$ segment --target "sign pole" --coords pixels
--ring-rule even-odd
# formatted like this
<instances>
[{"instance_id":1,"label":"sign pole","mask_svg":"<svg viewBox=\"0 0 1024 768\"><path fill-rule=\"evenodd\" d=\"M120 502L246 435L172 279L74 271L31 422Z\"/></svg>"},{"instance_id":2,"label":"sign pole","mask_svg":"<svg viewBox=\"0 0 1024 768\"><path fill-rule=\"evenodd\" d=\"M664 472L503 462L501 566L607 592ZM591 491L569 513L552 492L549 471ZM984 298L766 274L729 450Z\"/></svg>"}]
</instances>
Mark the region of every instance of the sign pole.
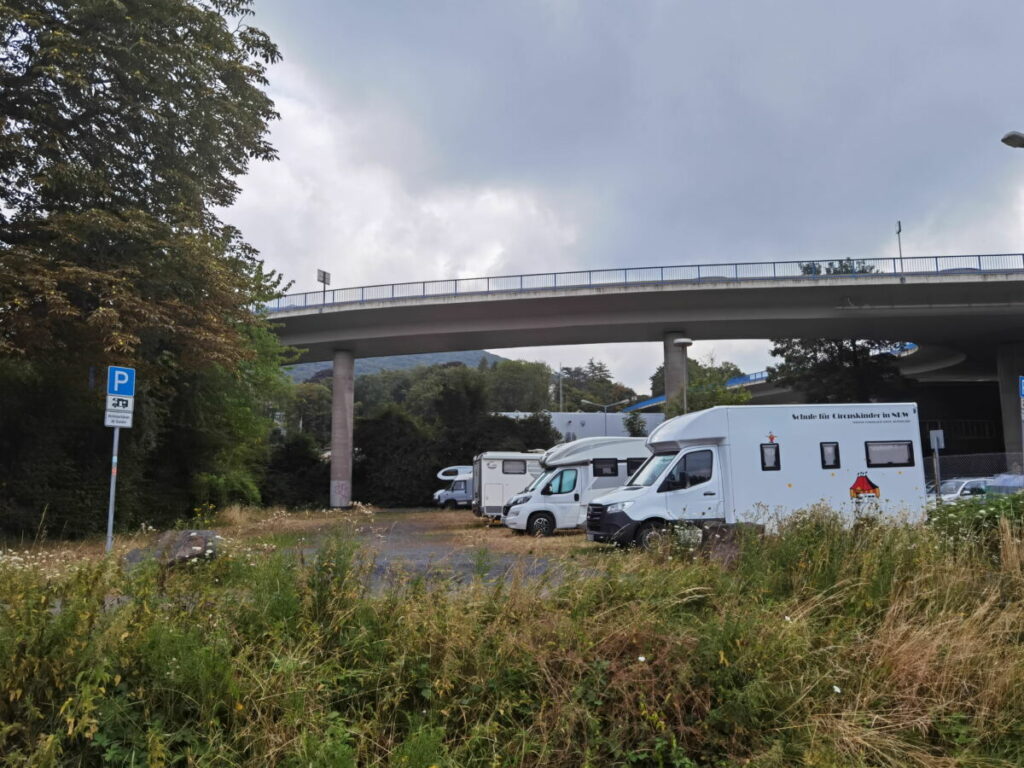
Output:
<instances>
[{"instance_id":1,"label":"sign pole","mask_svg":"<svg viewBox=\"0 0 1024 768\"><path fill-rule=\"evenodd\" d=\"M944 432L941 428L929 431L929 439L932 450L933 469L936 503L941 503L941 494L940 487L941 483L940 468L940 452L944 447Z\"/></svg>"},{"instance_id":2,"label":"sign pole","mask_svg":"<svg viewBox=\"0 0 1024 768\"><path fill-rule=\"evenodd\" d=\"M114 427L110 485L108 512L108 516L107 533L105 551L109 553L112 549L113 545L113 530L115 506L116 481L117 479L119 437L120 427Z\"/></svg>"},{"instance_id":3,"label":"sign pole","mask_svg":"<svg viewBox=\"0 0 1024 768\"><path fill-rule=\"evenodd\" d=\"M1024 376L1019 376L1018 382L1019 386L1020 407L1021 413L1021 434L1022 440L1021 451L1022 449L1020 467L1021 465L1021 472L1024 472Z\"/></svg>"},{"instance_id":4,"label":"sign pole","mask_svg":"<svg viewBox=\"0 0 1024 768\"><path fill-rule=\"evenodd\" d=\"M113 534L115 507L116 484L118 471L119 436L121 428L132 428L135 393L135 369L117 366L108 366L106 409L104 420L104 425L114 429L113 440L107 528L105 551L109 553L113 547Z\"/></svg>"}]
</instances>

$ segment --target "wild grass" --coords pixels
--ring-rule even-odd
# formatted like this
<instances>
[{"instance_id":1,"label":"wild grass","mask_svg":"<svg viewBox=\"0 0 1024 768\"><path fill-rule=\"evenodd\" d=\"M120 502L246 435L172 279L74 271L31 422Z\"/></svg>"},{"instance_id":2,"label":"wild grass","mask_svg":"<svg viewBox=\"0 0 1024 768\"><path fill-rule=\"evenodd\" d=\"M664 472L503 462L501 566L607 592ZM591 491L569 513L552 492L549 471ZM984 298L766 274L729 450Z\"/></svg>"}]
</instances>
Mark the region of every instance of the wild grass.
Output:
<instances>
[{"instance_id":1,"label":"wild grass","mask_svg":"<svg viewBox=\"0 0 1024 768\"><path fill-rule=\"evenodd\" d=\"M609 553L600 572L561 564L539 579L519 571L497 584L478 579L456 588L411 575L371 589L372 554L336 537L313 560L283 551L269 554L239 546L212 562L162 572L154 566L125 573L114 559L86 562L56 576L35 564L0 561L0 765L521 766L1007 766L1024 764L1024 576L1019 531L1008 520L988 531L989 539L956 538L933 527L869 524L847 528L833 515L818 512L792 519L774 537L743 537L740 557L728 568L668 545L652 553Z\"/></svg>"}]
</instances>

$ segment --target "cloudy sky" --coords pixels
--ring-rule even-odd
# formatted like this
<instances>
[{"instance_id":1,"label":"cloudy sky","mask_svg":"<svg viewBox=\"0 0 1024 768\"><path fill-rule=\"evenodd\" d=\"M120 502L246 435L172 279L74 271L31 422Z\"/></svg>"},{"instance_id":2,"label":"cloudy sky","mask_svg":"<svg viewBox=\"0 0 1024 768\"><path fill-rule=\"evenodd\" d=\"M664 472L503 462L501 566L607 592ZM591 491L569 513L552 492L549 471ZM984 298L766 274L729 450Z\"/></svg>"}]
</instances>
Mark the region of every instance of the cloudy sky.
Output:
<instances>
[{"instance_id":1,"label":"cloudy sky","mask_svg":"<svg viewBox=\"0 0 1024 768\"><path fill-rule=\"evenodd\" d=\"M399 281L605 267L896 255L895 220L902 219L904 254L998 253L1024 250L1024 153L999 143L1005 131L1024 128L1024 5L1017 0L824 3L819 0L735 1L552 0L455 1L256 0L256 22L278 42L285 60L271 70L271 92L281 114L272 135L281 160L253 167L237 204L225 215L299 291L316 289L315 269L331 270L335 287ZM593 356L607 362L618 379L643 390L662 353L656 344L495 350L502 355L576 365ZM767 343L753 340L696 344L696 350L756 371L768 362Z\"/></svg>"}]
</instances>

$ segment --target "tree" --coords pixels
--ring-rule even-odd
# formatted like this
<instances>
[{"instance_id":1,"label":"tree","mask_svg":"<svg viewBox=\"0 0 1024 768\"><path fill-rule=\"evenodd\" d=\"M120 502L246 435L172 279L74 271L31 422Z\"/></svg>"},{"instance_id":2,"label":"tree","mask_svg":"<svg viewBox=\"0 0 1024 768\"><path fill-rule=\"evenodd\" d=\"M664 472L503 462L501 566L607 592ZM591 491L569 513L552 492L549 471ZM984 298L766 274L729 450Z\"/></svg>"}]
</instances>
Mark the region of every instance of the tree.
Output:
<instances>
[{"instance_id":1,"label":"tree","mask_svg":"<svg viewBox=\"0 0 1024 768\"><path fill-rule=\"evenodd\" d=\"M274 295L278 285L236 230L219 222L213 209L230 205L239 191L234 179L246 171L250 160L276 157L266 137L274 106L263 92L266 65L280 58L277 49L263 33L242 22L251 13L249 0L134 0L86 3L11 0L0 22L5 54L0 59L0 117L4 121L0 154L0 296L0 352L21 355L86 352L93 363L111 359L153 368L159 355L170 350L179 361L234 364L249 353L241 327L263 321L251 310ZM160 373L147 370L140 382Z\"/></svg>"},{"instance_id":2,"label":"tree","mask_svg":"<svg viewBox=\"0 0 1024 768\"><path fill-rule=\"evenodd\" d=\"M901 378L891 353L895 342L880 340L823 339L774 339L771 354L783 361L779 364L768 368L769 382L778 386L791 388L804 394L810 402L866 402L874 399L890 397L901 388Z\"/></svg>"},{"instance_id":3,"label":"tree","mask_svg":"<svg viewBox=\"0 0 1024 768\"><path fill-rule=\"evenodd\" d=\"M0 384L5 400L0 426L10 452L4 457L6 476L36 480L0 488L0 525L29 518L48 507L47 522L64 530L98 528L103 523L93 512L104 505L105 474L100 467L110 433L97 425L103 397L97 380L109 362L138 368L136 427L123 433L119 497L120 521L142 514L151 522L181 515L190 498L255 498L272 400L280 395L283 352L258 308L281 291L280 277L266 272L256 252L215 211L231 204L239 190L235 180L253 159L270 160L276 156L266 137L275 109L263 91L266 67L279 57L268 36L245 23L251 12L250 0L101 0L94 2L8 0L0 11L0 356ZM36 402L40 390L53 396L26 428L24 407Z\"/></svg>"},{"instance_id":4,"label":"tree","mask_svg":"<svg viewBox=\"0 0 1024 768\"><path fill-rule=\"evenodd\" d=\"M817 275L864 274L876 272L875 266L861 259L846 258L827 262L823 266L821 262L808 262L799 264L802 274L807 275Z\"/></svg>"},{"instance_id":5,"label":"tree","mask_svg":"<svg viewBox=\"0 0 1024 768\"><path fill-rule=\"evenodd\" d=\"M704 362L692 360L693 364L690 368L687 407L690 412L701 410L719 405L741 405L747 403L751 398L750 392L741 387L727 387L727 381L742 374L738 366L730 362L716 363L714 357L710 356ZM666 403L665 412L667 417L673 417L683 413L682 392Z\"/></svg>"},{"instance_id":6,"label":"tree","mask_svg":"<svg viewBox=\"0 0 1024 768\"><path fill-rule=\"evenodd\" d=\"M642 414L638 411L631 411L623 420L623 425L630 437L643 437L647 436L647 426Z\"/></svg>"},{"instance_id":7,"label":"tree","mask_svg":"<svg viewBox=\"0 0 1024 768\"><path fill-rule=\"evenodd\" d=\"M517 411L534 412L542 411L549 405L552 371L545 363L505 360L486 370L487 392L490 410L501 412Z\"/></svg>"},{"instance_id":8,"label":"tree","mask_svg":"<svg viewBox=\"0 0 1024 768\"><path fill-rule=\"evenodd\" d=\"M579 411L592 408L581 403L583 399L602 404L636 397L636 393L631 389L613 380L607 365L602 362L591 359L584 367L565 367L561 368L564 407L566 411ZM556 383L553 393L553 409L557 407L558 392Z\"/></svg>"},{"instance_id":9,"label":"tree","mask_svg":"<svg viewBox=\"0 0 1024 768\"><path fill-rule=\"evenodd\" d=\"M882 397L888 397L901 388L902 381L890 351L899 344L888 340L868 339L864 340L817 338L772 339L771 355L782 359L781 363L768 369L770 383L802 392L810 402L863 402ZM813 262L800 264L803 274L812 275L868 274L876 271L874 266L866 261L847 258L822 264Z\"/></svg>"}]
</instances>

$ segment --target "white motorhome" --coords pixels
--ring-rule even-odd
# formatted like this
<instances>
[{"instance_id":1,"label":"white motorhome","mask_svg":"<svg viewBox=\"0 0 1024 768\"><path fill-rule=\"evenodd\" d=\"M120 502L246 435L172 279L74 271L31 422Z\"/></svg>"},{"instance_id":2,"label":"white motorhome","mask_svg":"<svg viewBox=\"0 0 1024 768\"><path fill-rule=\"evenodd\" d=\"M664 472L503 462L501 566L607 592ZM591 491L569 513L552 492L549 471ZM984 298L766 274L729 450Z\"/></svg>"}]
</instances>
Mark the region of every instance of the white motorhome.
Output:
<instances>
[{"instance_id":1,"label":"white motorhome","mask_svg":"<svg viewBox=\"0 0 1024 768\"><path fill-rule=\"evenodd\" d=\"M509 499L503 510L502 522L513 530L525 531L531 535L549 535L557 529L574 529L586 523L587 506L590 501L614 488L620 487L643 463L650 454L644 438L590 437L554 446L543 455L540 462L545 474L527 490Z\"/></svg>"},{"instance_id":2,"label":"white motorhome","mask_svg":"<svg viewBox=\"0 0 1024 768\"><path fill-rule=\"evenodd\" d=\"M471 475L473 468L471 465L454 465L441 469L436 475L439 480L443 480L454 481L457 477L465 475Z\"/></svg>"},{"instance_id":3,"label":"white motorhome","mask_svg":"<svg viewBox=\"0 0 1024 768\"><path fill-rule=\"evenodd\" d=\"M453 509L460 506L470 507L472 500L472 472L464 474L459 474L452 477L448 485L436 491L433 496L436 505L448 509Z\"/></svg>"},{"instance_id":4,"label":"white motorhome","mask_svg":"<svg viewBox=\"0 0 1024 768\"><path fill-rule=\"evenodd\" d=\"M665 525L681 522L701 524L709 522L770 524L797 510L823 502L850 519L862 513L920 516L925 506L925 487L917 407L914 403L864 404L720 406L667 420L646 439L652 455L625 486L590 503L587 518L588 539L647 546Z\"/></svg>"},{"instance_id":5,"label":"white motorhome","mask_svg":"<svg viewBox=\"0 0 1024 768\"><path fill-rule=\"evenodd\" d=\"M490 451L475 456L472 468L473 491L472 510L478 516L484 516L494 519L500 519L505 501L531 484L542 472L540 461L542 451L531 452Z\"/></svg>"}]
</instances>

